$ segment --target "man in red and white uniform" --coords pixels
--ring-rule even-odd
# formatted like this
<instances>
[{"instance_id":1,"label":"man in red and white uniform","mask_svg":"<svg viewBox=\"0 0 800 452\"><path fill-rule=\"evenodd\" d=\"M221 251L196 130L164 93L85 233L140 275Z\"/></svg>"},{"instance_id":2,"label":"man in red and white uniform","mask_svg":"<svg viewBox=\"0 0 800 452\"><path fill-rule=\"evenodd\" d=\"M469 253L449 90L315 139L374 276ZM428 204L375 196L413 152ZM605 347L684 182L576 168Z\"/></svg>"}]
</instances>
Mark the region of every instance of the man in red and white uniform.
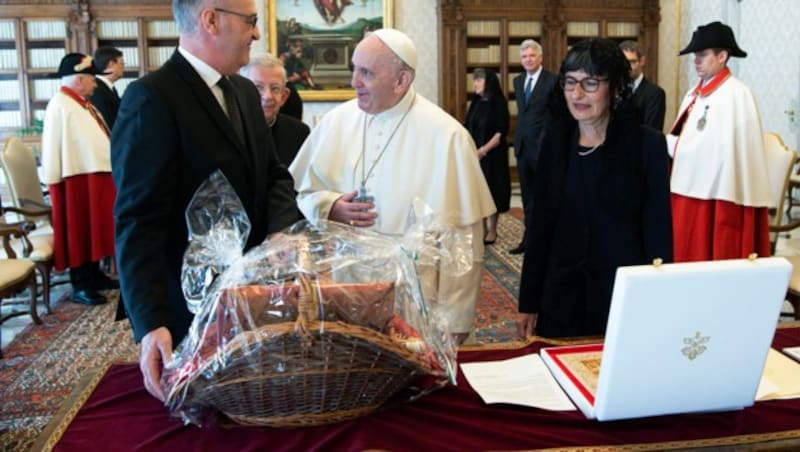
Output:
<instances>
[{"instance_id":1,"label":"man in red and white uniform","mask_svg":"<svg viewBox=\"0 0 800 452\"><path fill-rule=\"evenodd\" d=\"M105 257L114 255L114 233L113 208L116 192L111 175L110 152L110 132L102 116L87 99L96 87L95 75L103 72L94 66L91 56L71 52L63 58L56 76L61 79L61 87L46 107L42 140L43 181L48 184L51 200L54 237L54 265L56 270L70 269L70 278L73 288L72 301L90 305L104 304L107 299L97 291L115 288L116 283L100 271L98 261Z\"/></svg>"},{"instance_id":2,"label":"man in red and white uniform","mask_svg":"<svg viewBox=\"0 0 800 452\"><path fill-rule=\"evenodd\" d=\"M695 68L701 80L683 99L679 115L667 139L673 162L671 178L671 197L674 239L674 260L678 262L743 258L754 252L763 257L770 254L767 209L772 205L760 117L756 102L749 88L731 74L727 64L730 57L746 57L746 53L737 46L732 29L718 21L700 27L694 32L690 43L680 54L694 53Z\"/></svg>"}]
</instances>

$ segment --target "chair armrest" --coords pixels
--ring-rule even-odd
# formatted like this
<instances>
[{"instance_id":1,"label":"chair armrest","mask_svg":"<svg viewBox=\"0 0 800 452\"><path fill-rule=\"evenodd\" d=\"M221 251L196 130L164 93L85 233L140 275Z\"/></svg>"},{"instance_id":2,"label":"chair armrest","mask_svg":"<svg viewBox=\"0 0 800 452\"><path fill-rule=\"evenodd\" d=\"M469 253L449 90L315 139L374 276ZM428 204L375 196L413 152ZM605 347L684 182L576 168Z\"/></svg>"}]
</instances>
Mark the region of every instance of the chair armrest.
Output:
<instances>
[{"instance_id":1,"label":"chair armrest","mask_svg":"<svg viewBox=\"0 0 800 452\"><path fill-rule=\"evenodd\" d=\"M7 211L28 216L47 216L48 221L52 224L52 207L28 199L20 198L19 201L21 207L3 207L3 211Z\"/></svg>"},{"instance_id":2,"label":"chair armrest","mask_svg":"<svg viewBox=\"0 0 800 452\"><path fill-rule=\"evenodd\" d=\"M12 259L17 258L16 253L11 245L10 240L13 239L19 239L22 241L23 257L28 257L32 251L33 247L26 234L35 228L35 224L29 221L21 221L23 222L9 223L0 223L0 237L2 237L3 243L3 247L8 257Z\"/></svg>"},{"instance_id":3,"label":"chair armrest","mask_svg":"<svg viewBox=\"0 0 800 452\"><path fill-rule=\"evenodd\" d=\"M769 232L785 232L793 230L800 227L800 220L795 220L789 223L778 225L779 226L771 225L769 227Z\"/></svg>"},{"instance_id":4,"label":"chair armrest","mask_svg":"<svg viewBox=\"0 0 800 452\"><path fill-rule=\"evenodd\" d=\"M52 210L51 206L44 204L28 199L24 198L20 198L19 201L22 208L29 209L40 210L44 212L49 212Z\"/></svg>"}]
</instances>

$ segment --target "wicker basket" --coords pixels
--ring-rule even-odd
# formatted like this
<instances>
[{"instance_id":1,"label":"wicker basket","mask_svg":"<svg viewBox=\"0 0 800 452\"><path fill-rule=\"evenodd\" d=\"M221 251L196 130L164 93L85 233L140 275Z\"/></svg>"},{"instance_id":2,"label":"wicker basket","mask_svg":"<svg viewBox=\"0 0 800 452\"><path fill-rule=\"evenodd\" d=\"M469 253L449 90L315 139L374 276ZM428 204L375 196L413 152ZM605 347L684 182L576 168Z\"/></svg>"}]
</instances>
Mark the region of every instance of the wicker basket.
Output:
<instances>
[{"instance_id":1,"label":"wicker basket","mask_svg":"<svg viewBox=\"0 0 800 452\"><path fill-rule=\"evenodd\" d=\"M408 350L402 342L371 328L338 321L321 322L317 320L319 300L308 277L301 277L297 321L262 325L257 329L240 333L224 346L225 368L215 372L209 372L210 360L181 385L186 385L186 403L216 409L241 425L291 427L323 425L355 418L373 411L419 376L431 373L431 364L424 356Z\"/></svg>"}]
</instances>

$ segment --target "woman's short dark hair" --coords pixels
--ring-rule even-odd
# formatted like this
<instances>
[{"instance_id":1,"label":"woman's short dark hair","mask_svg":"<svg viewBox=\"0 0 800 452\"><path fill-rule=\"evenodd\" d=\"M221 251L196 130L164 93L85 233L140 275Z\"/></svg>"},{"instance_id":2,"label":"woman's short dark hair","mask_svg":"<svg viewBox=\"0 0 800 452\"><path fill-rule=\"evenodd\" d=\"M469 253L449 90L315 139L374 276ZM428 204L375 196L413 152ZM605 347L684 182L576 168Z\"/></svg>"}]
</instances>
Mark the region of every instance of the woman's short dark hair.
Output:
<instances>
[{"instance_id":1,"label":"woman's short dark hair","mask_svg":"<svg viewBox=\"0 0 800 452\"><path fill-rule=\"evenodd\" d=\"M591 38L579 42L573 45L565 57L560 69L560 76L563 78L567 72L583 71L592 76L608 78L609 90L613 100L617 96L616 102L612 101L612 106L618 105L622 101L626 100L631 94L631 88L630 65L616 41L600 38Z\"/></svg>"}]
</instances>

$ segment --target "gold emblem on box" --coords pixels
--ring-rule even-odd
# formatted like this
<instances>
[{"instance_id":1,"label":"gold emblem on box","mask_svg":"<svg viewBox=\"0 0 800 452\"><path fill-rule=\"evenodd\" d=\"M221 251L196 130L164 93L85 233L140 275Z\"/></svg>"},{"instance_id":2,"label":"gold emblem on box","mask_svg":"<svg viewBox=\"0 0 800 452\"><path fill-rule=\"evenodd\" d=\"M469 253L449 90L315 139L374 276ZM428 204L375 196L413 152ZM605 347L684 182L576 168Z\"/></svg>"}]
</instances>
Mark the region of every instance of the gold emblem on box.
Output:
<instances>
[{"instance_id":1,"label":"gold emblem on box","mask_svg":"<svg viewBox=\"0 0 800 452\"><path fill-rule=\"evenodd\" d=\"M706 351L707 347L703 344L707 344L710 340L710 336L701 336L699 330L694 337L688 337L683 339L683 341L687 346L681 349L682 353L690 360L693 360Z\"/></svg>"}]
</instances>

